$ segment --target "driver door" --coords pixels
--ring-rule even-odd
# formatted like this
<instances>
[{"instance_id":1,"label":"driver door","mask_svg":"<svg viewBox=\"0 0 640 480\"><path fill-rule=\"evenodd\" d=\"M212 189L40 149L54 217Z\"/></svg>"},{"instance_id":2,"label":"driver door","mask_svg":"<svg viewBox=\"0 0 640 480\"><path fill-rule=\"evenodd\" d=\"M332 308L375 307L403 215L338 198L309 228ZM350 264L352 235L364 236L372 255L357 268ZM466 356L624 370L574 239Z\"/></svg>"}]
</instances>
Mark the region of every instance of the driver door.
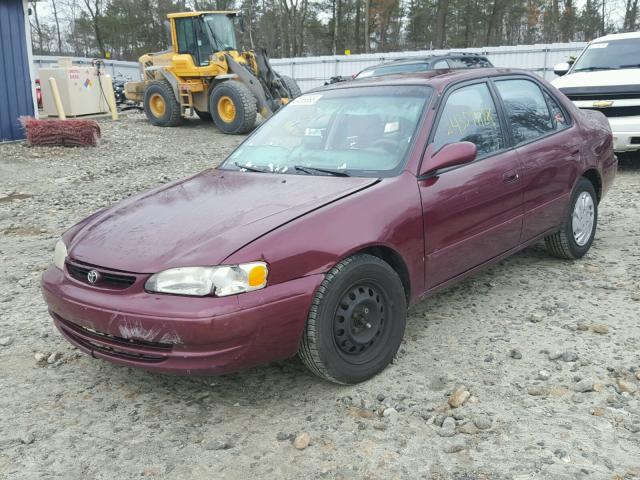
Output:
<instances>
[{"instance_id":1,"label":"driver door","mask_svg":"<svg viewBox=\"0 0 640 480\"><path fill-rule=\"evenodd\" d=\"M429 150L436 151L446 144L461 141L469 141L476 144L478 151L477 159L470 163L442 170L435 176L418 180L423 210L425 249L425 282L428 289L435 287L505 252L519 244L523 222L523 193L520 177L521 165L517 154L508 144L503 121L498 114L493 94L486 81L464 85L450 92L441 104Z\"/></svg>"},{"instance_id":2,"label":"driver door","mask_svg":"<svg viewBox=\"0 0 640 480\"><path fill-rule=\"evenodd\" d=\"M179 54L190 55L193 64L193 68L203 66L209 65L209 57L213 51L207 34L203 31L202 20L200 17L187 17L185 18L176 18L175 22L177 45L177 50Z\"/></svg>"}]
</instances>

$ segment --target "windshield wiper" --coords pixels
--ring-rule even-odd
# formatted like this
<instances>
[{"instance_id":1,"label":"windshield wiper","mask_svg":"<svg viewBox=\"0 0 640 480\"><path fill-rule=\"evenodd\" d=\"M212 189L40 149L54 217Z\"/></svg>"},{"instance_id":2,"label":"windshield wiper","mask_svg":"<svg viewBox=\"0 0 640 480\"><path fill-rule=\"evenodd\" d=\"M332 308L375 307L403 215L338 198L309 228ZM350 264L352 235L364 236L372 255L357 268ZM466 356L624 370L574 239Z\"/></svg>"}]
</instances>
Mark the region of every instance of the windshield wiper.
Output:
<instances>
[{"instance_id":1,"label":"windshield wiper","mask_svg":"<svg viewBox=\"0 0 640 480\"><path fill-rule=\"evenodd\" d=\"M341 170L329 169L314 167L305 166L299 165L295 165L293 170L304 172L308 174L313 174L313 172L318 172L333 176L342 177L349 177L350 175L345 171Z\"/></svg>"},{"instance_id":2,"label":"windshield wiper","mask_svg":"<svg viewBox=\"0 0 640 480\"><path fill-rule=\"evenodd\" d=\"M625 65L620 65L619 67L620 69L633 68L640 68L640 64L627 64Z\"/></svg>"},{"instance_id":3,"label":"windshield wiper","mask_svg":"<svg viewBox=\"0 0 640 480\"><path fill-rule=\"evenodd\" d=\"M254 172L265 173L272 173L272 171L268 169L265 169L254 166L246 165L248 164L242 164L238 162L233 163L237 168L246 170Z\"/></svg>"}]
</instances>

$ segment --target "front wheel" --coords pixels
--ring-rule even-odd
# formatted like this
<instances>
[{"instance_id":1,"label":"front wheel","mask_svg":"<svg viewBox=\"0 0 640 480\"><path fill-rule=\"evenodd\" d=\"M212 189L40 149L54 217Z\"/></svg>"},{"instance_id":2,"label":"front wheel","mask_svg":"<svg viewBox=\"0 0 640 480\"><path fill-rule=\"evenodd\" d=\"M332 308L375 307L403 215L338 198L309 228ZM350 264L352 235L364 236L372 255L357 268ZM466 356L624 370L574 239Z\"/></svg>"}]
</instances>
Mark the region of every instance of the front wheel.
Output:
<instances>
[{"instance_id":1,"label":"front wheel","mask_svg":"<svg viewBox=\"0 0 640 480\"><path fill-rule=\"evenodd\" d=\"M336 265L326 276L316 293L310 309L299 350L299 357L313 373L327 380L342 384L355 384L371 378L381 371L391 362L398 350L404 334L407 311L405 291L398 275L387 263L377 257L365 254L359 254L347 258Z\"/></svg>"},{"instance_id":2,"label":"front wheel","mask_svg":"<svg viewBox=\"0 0 640 480\"><path fill-rule=\"evenodd\" d=\"M597 226L598 212L598 205L597 196L593 185L588 179L581 177L578 181L572 193L568 215L559 231L544 238L548 250L555 256L566 259L577 259L585 255L592 245Z\"/></svg>"},{"instance_id":3,"label":"front wheel","mask_svg":"<svg viewBox=\"0 0 640 480\"><path fill-rule=\"evenodd\" d=\"M226 134L243 134L252 130L256 122L257 110L256 100L248 87L238 81L232 80L226 80L214 87L209 100L209 110L217 127Z\"/></svg>"},{"instance_id":4,"label":"front wheel","mask_svg":"<svg viewBox=\"0 0 640 480\"><path fill-rule=\"evenodd\" d=\"M280 79L283 84L288 91L290 95L289 99L292 100L298 97L302 94L301 90L298 84L294 79L290 77L285 75L280 75Z\"/></svg>"}]
</instances>

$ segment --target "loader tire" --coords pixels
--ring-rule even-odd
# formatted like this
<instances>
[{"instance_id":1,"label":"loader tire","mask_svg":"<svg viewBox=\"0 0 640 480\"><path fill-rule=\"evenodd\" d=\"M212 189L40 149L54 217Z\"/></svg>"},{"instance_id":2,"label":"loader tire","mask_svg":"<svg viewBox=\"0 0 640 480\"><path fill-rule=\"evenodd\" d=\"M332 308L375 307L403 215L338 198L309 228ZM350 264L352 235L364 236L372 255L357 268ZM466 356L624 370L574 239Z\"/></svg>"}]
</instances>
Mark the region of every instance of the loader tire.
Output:
<instances>
[{"instance_id":1,"label":"loader tire","mask_svg":"<svg viewBox=\"0 0 640 480\"><path fill-rule=\"evenodd\" d=\"M288 76L283 75L279 76L281 81L284 85L291 95L290 100L292 100L298 97L302 94L301 90L297 82L292 78Z\"/></svg>"},{"instance_id":2,"label":"loader tire","mask_svg":"<svg viewBox=\"0 0 640 480\"><path fill-rule=\"evenodd\" d=\"M144 111L150 123L156 126L165 127L171 127L179 125L182 121L181 108L179 103L170 84L165 80L157 80L149 83L144 91Z\"/></svg>"},{"instance_id":3,"label":"loader tire","mask_svg":"<svg viewBox=\"0 0 640 480\"><path fill-rule=\"evenodd\" d=\"M209 103L209 110L217 127L223 132L227 134L244 134L252 130L256 122L257 110L257 103L255 98L249 89L245 85L238 81L232 80L227 80L215 86L210 96Z\"/></svg>"}]
</instances>

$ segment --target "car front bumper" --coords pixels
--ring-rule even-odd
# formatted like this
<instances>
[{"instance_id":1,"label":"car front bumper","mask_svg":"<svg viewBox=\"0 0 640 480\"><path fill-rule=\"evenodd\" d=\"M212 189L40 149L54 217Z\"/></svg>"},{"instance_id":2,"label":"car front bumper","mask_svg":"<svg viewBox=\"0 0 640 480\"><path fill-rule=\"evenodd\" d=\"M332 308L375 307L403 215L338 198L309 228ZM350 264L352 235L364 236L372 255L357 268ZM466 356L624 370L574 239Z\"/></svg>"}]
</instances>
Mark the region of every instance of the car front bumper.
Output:
<instances>
[{"instance_id":1,"label":"car front bumper","mask_svg":"<svg viewBox=\"0 0 640 480\"><path fill-rule=\"evenodd\" d=\"M640 150L640 116L635 116L631 117L608 117L609 122L612 130L613 136L614 150L618 152L631 151Z\"/></svg>"},{"instance_id":2,"label":"car front bumper","mask_svg":"<svg viewBox=\"0 0 640 480\"><path fill-rule=\"evenodd\" d=\"M300 278L252 292L228 297L189 297L148 293L143 291L108 291L84 285L52 265L42 276L42 292L56 326L66 339L84 352L94 357L129 366L165 373L198 374L222 374L293 356L296 352L314 294L324 276L316 275Z\"/></svg>"}]
</instances>

